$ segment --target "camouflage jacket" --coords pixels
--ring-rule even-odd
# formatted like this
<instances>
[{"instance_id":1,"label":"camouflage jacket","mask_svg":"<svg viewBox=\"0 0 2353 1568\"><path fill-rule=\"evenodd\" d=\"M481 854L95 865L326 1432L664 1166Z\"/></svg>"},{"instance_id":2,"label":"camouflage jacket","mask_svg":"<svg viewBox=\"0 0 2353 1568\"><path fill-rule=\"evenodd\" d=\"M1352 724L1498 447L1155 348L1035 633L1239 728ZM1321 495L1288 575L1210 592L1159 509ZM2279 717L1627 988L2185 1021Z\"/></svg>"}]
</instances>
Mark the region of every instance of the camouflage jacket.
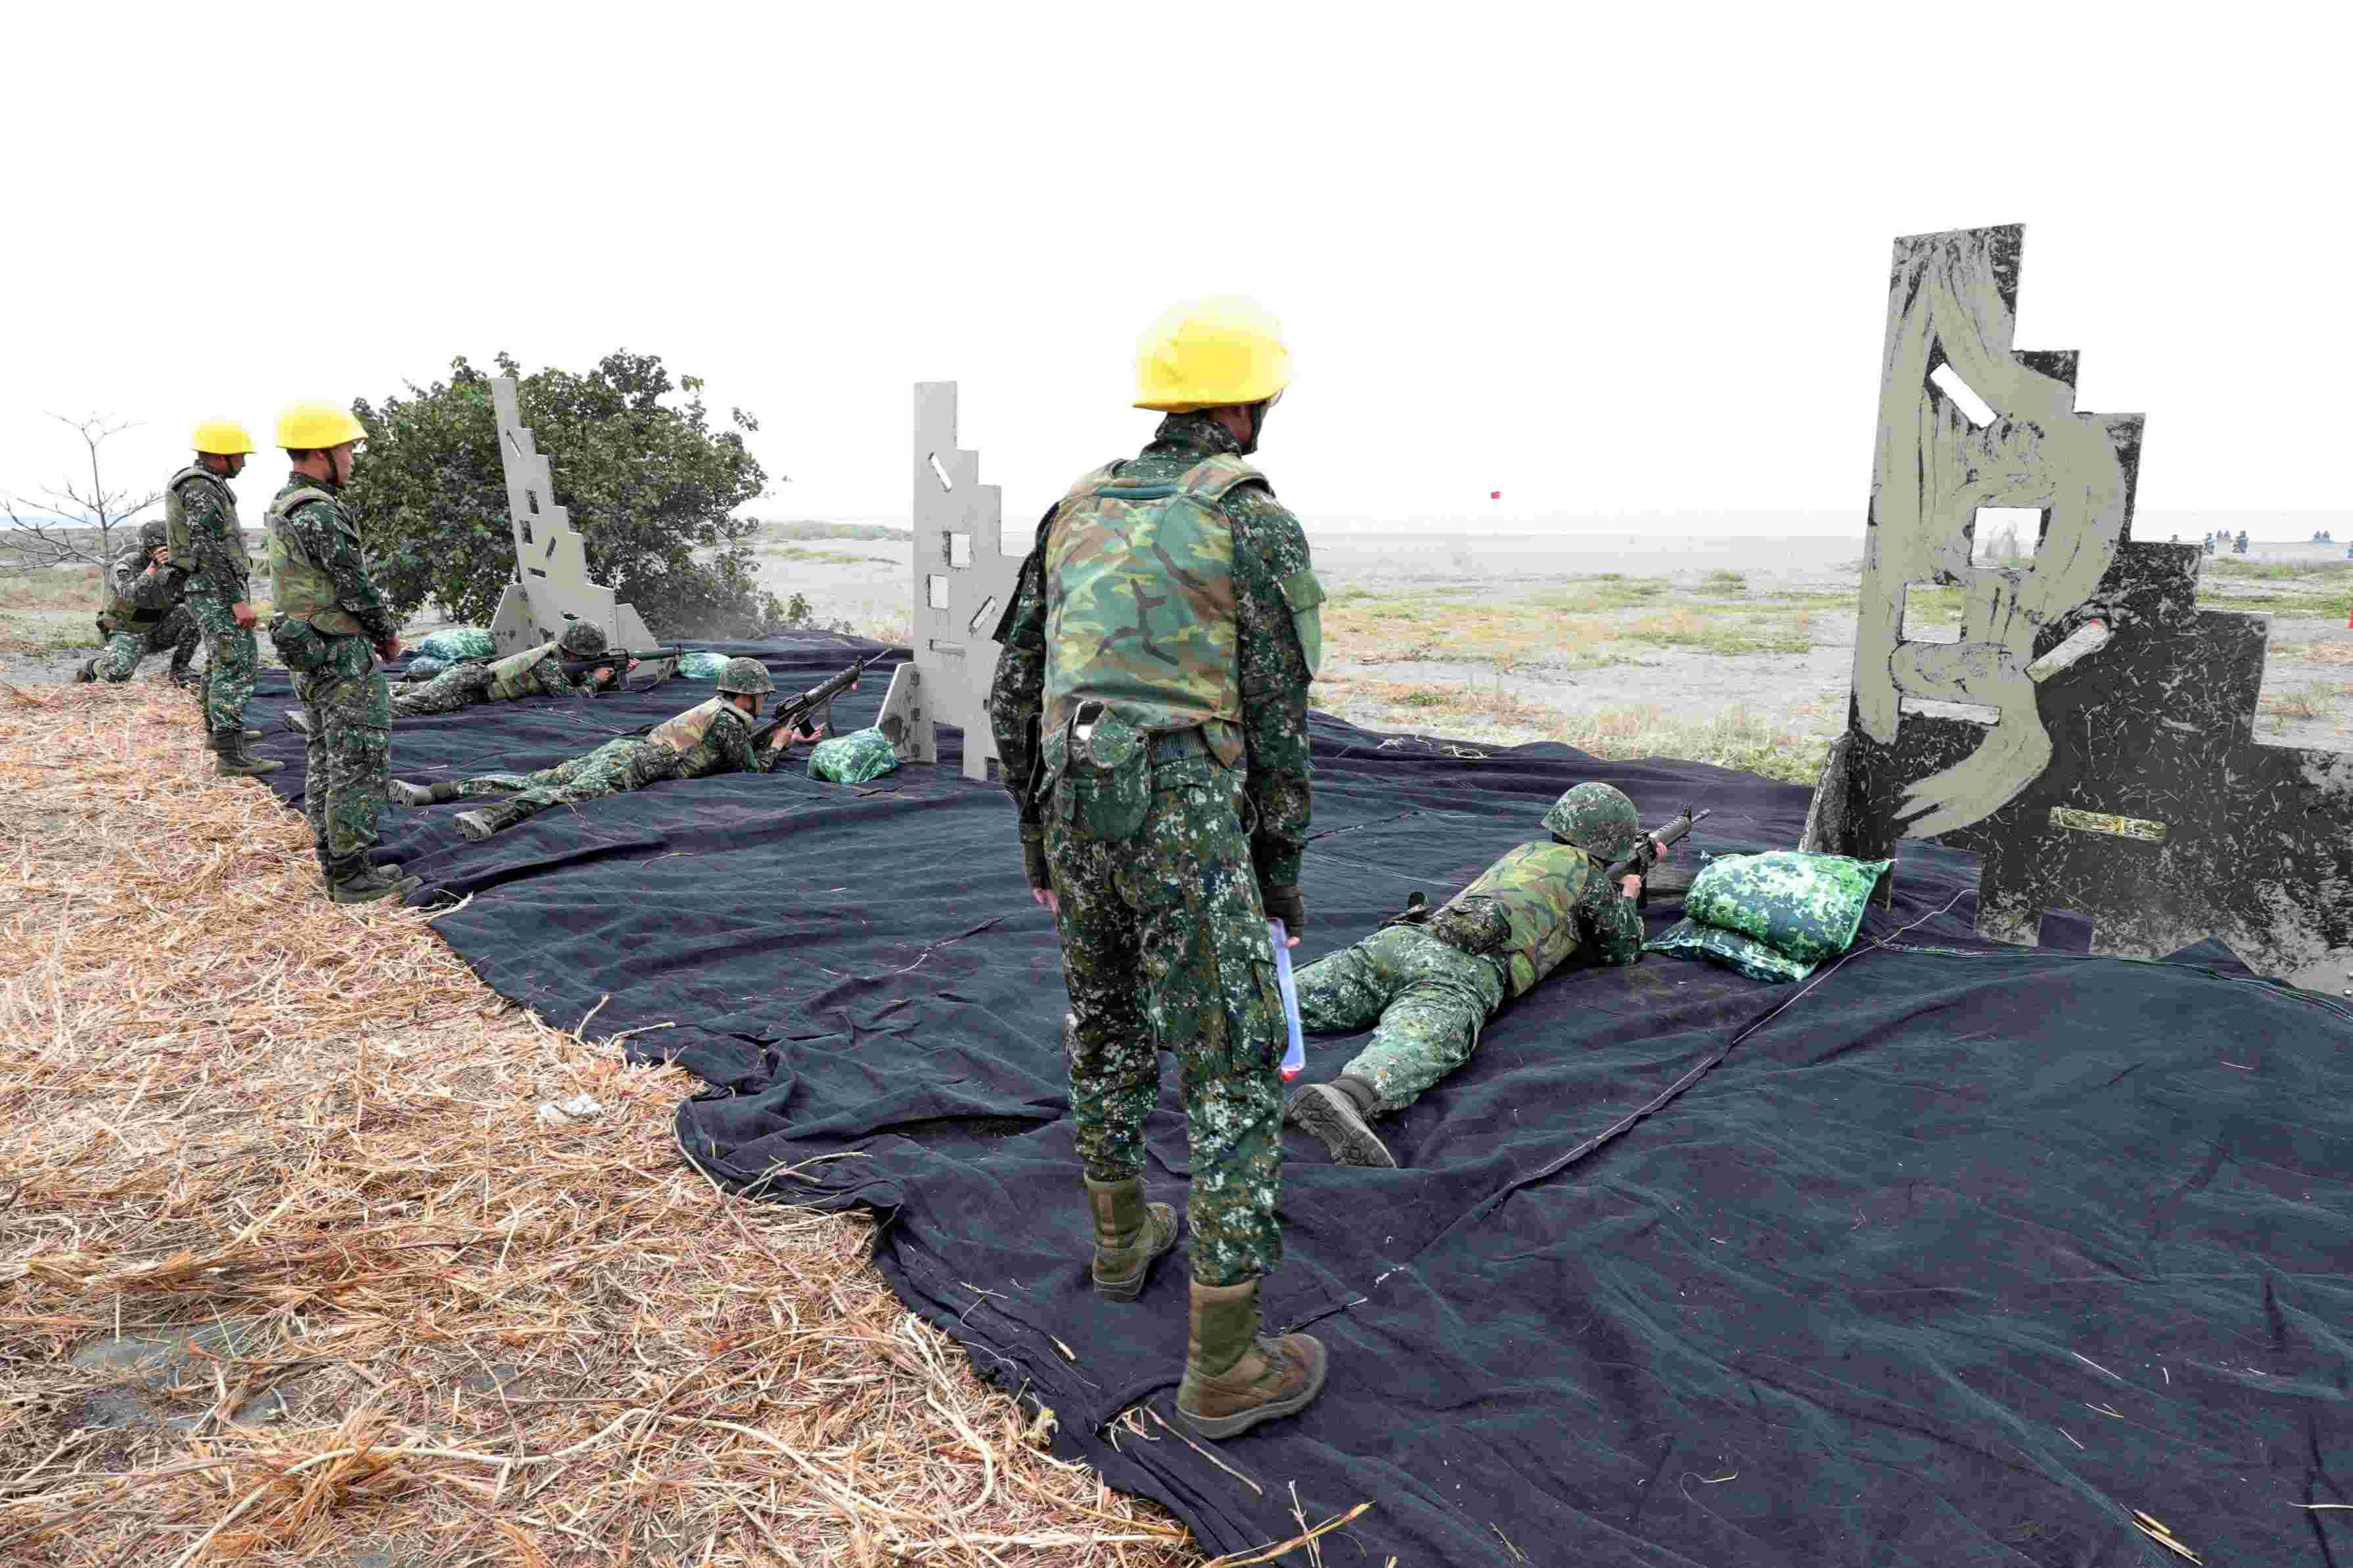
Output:
<instances>
[{"instance_id":1,"label":"camouflage jacket","mask_svg":"<svg viewBox=\"0 0 2353 1568\"><path fill-rule=\"evenodd\" d=\"M296 507L281 522L289 543L333 582L336 603L357 621L371 642L383 642L397 635L398 624L367 574L366 556L358 542L356 521L339 499L332 501L311 500ZM296 472L290 475L279 496L304 487L330 490L334 487ZM339 514L349 525L338 526Z\"/></svg>"},{"instance_id":2,"label":"camouflage jacket","mask_svg":"<svg viewBox=\"0 0 2353 1568\"><path fill-rule=\"evenodd\" d=\"M750 740L756 722L723 695L713 697L655 727L646 739L679 754L674 777L691 779L732 772L770 773L787 758L789 748L761 748L756 755Z\"/></svg>"},{"instance_id":3,"label":"camouflage jacket","mask_svg":"<svg viewBox=\"0 0 2353 1568\"><path fill-rule=\"evenodd\" d=\"M1567 844L1540 842L1522 844L1503 857L1429 920L1430 931L1457 948L1488 959L1502 972L1510 997L1523 994L1575 952L1587 949L1607 965L1630 965L1639 956L1644 931L1637 904L1607 880L1603 865L1588 852Z\"/></svg>"},{"instance_id":4,"label":"camouflage jacket","mask_svg":"<svg viewBox=\"0 0 2353 1568\"><path fill-rule=\"evenodd\" d=\"M179 576L166 568L148 575L149 551L136 540L115 553L108 569L109 601L104 617L110 621L153 625L182 598ZM130 613L126 616L114 615L115 609L126 605ZM115 625L114 630L128 629L126 625Z\"/></svg>"},{"instance_id":5,"label":"camouflage jacket","mask_svg":"<svg viewBox=\"0 0 2353 1568\"><path fill-rule=\"evenodd\" d=\"M249 600L249 563L232 492L225 477L210 476L184 479L176 489L187 529L193 561L174 563L185 573L187 590L206 595L227 605Z\"/></svg>"},{"instance_id":6,"label":"camouflage jacket","mask_svg":"<svg viewBox=\"0 0 2353 1568\"><path fill-rule=\"evenodd\" d=\"M1232 531L1236 621L1236 657L1250 798L1254 810L1252 855L1261 879L1277 885L1295 883L1311 816L1311 771L1305 718L1314 649L1304 648L1280 584L1311 574L1309 549L1298 520L1261 484L1247 484L1227 492L1219 507ZM1053 510L1049 512L1017 582L1013 602L999 629L1000 654L988 703L1003 781L1017 804L1025 837L1040 833L1041 803L1034 795L1048 658L1045 558ZM1240 443L1209 414L1169 414L1140 456L1114 466L1121 483L1172 483L1209 456L1239 453Z\"/></svg>"}]
</instances>

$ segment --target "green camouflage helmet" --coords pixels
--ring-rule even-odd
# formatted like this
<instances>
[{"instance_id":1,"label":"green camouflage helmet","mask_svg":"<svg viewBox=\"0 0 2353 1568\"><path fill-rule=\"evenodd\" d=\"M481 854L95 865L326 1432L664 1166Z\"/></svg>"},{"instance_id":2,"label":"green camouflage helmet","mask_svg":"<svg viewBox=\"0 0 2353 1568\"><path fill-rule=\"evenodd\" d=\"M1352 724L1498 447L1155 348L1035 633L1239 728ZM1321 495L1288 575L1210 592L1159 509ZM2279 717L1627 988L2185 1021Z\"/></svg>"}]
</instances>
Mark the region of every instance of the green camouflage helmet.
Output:
<instances>
[{"instance_id":1,"label":"green camouflage helmet","mask_svg":"<svg viewBox=\"0 0 2353 1568\"><path fill-rule=\"evenodd\" d=\"M1630 798L1612 785L1588 782L1565 792L1546 813L1542 822L1556 837L1591 854L1607 864L1623 858L1631 850L1641 835L1639 814Z\"/></svg>"},{"instance_id":2,"label":"green camouflage helmet","mask_svg":"<svg viewBox=\"0 0 2353 1568\"><path fill-rule=\"evenodd\" d=\"M151 520L141 526L140 536L142 548L149 550L166 544L168 538L167 523L162 520Z\"/></svg>"},{"instance_id":3,"label":"green camouflage helmet","mask_svg":"<svg viewBox=\"0 0 2353 1568\"><path fill-rule=\"evenodd\" d=\"M592 658L606 652L608 645L604 633L595 626L581 621L567 625L557 640L559 648L564 654L575 658Z\"/></svg>"},{"instance_id":4,"label":"green camouflage helmet","mask_svg":"<svg viewBox=\"0 0 2353 1568\"><path fill-rule=\"evenodd\" d=\"M760 660L746 657L730 658L723 668L716 681L716 689L723 693L762 694L773 692L776 689L773 679Z\"/></svg>"}]
</instances>

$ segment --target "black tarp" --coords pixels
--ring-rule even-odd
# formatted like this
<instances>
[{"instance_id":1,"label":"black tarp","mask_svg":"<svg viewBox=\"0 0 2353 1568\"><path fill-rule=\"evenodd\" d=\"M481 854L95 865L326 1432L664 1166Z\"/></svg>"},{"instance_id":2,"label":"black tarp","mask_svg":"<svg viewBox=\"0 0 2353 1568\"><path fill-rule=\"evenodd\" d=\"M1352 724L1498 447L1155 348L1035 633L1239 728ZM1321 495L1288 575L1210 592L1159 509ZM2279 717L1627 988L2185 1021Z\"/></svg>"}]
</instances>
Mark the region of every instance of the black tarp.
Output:
<instances>
[{"instance_id":1,"label":"black tarp","mask_svg":"<svg viewBox=\"0 0 2353 1568\"><path fill-rule=\"evenodd\" d=\"M2353 1074L2342 1004L2254 979L2217 947L2157 964L2086 957L2083 924L2055 918L2047 950L1990 949L1972 939L1974 858L1907 845L1891 911L1873 911L1855 955L1802 994L1672 959L1554 977L1490 1026L1472 1062L1394 1123L1399 1171L1342 1170L1293 1132L1282 1197L1287 1260L1266 1291L1275 1322L1311 1325L1333 1352L1329 1390L1310 1411L1216 1447L1222 1468L1149 1418L1140 1436L1103 1426L1138 1400L1170 1420L1185 1338L1181 1256L1129 1307L1093 1296L1058 1048L1063 994L1051 928L1026 896L1003 791L960 778L951 734L941 768L906 768L861 792L786 774L664 784L465 845L444 807L390 813L385 844L440 893L476 896L436 925L495 988L569 1027L604 1000L590 1032L678 1058L722 1088L681 1108L681 1142L721 1179L797 1202L886 1210L876 1259L905 1302L969 1346L977 1367L1057 1411L1060 1450L1172 1507L1215 1552L1293 1534L1293 1486L1311 1522L1370 1499L1376 1508L1320 1544L1325 1563L2116 1565L2177 1561L2130 1522L2146 1510L2212 1564L2353 1563L2353 1515L2295 1506L2353 1500ZM1599 762L1556 745L1490 752L1371 735L1320 718L1305 961L1358 937L1417 887L1440 898L1534 827L1545 802L1584 777L1619 784L1655 821L1688 801L1715 808L1694 847L1715 852L1793 844L1807 792L1694 763ZM545 762L681 707L708 689L675 683L648 698L499 706L398 727L395 772L415 778ZM1566 1169L1561 1157L1785 1004L1680 1099ZM1155 1194L1183 1204L1182 1117L1166 1093L1149 1128ZM786 688L807 685L864 647L838 640L759 649ZM1311 1038L1310 1077L1329 1076L1357 1042ZM846 729L871 718L881 671L839 710Z\"/></svg>"}]
</instances>

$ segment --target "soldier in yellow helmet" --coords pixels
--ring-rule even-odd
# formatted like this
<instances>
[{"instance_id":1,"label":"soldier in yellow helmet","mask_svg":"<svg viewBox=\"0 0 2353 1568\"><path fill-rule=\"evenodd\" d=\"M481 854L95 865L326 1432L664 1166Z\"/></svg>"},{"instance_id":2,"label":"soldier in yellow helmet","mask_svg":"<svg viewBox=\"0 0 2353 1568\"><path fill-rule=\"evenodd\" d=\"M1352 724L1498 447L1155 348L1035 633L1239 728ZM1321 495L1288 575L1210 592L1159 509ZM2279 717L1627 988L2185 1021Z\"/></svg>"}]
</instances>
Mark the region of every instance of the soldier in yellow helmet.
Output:
<instances>
[{"instance_id":1,"label":"soldier in yellow helmet","mask_svg":"<svg viewBox=\"0 0 2353 1568\"><path fill-rule=\"evenodd\" d=\"M288 405L278 419L277 444L287 451L293 469L268 511L275 616L269 625L270 637L309 712L304 801L331 899L341 904L404 898L421 884L416 877L396 877L368 864L389 786L390 691L376 658L396 658L401 648L396 621L371 581L356 520L337 494L350 479L364 428L351 413L330 404L300 403Z\"/></svg>"},{"instance_id":2,"label":"soldier in yellow helmet","mask_svg":"<svg viewBox=\"0 0 2353 1568\"><path fill-rule=\"evenodd\" d=\"M254 757L247 747L258 732L245 729L242 713L253 689L257 653L245 542L229 481L237 476L255 447L243 426L233 420L219 418L199 422L193 433L195 461L177 471L165 485L165 527L171 569L185 579L186 606L201 633L207 651L207 670L199 696L220 776L249 776L275 772L283 764Z\"/></svg>"},{"instance_id":3,"label":"soldier in yellow helmet","mask_svg":"<svg viewBox=\"0 0 2353 1568\"><path fill-rule=\"evenodd\" d=\"M1282 1013L1268 917L1304 927L1298 872L1310 815L1305 694L1320 651L1320 600L1302 527L1247 461L1290 374L1289 354L1273 318L1248 300L1193 300L1167 311L1139 342L1135 405L1166 415L1142 455L1089 471L1046 516L995 639L1002 646L989 706L1004 777L1018 810L1025 863L1037 901L1056 911L1072 1011L1067 1043L1076 1139L1093 1227L1092 1281L1108 1300L1134 1300L1178 1235L1172 1207L1145 1202L1144 1123L1156 1100L1159 1049L1179 1058L1190 1149L1190 1338L1176 1408L1195 1430L1219 1439L1303 1407L1323 1387L1325 1351L1311 1335L1260 1335L1259 1282L1278 1264Z\"/></svg>"}]
</instances>

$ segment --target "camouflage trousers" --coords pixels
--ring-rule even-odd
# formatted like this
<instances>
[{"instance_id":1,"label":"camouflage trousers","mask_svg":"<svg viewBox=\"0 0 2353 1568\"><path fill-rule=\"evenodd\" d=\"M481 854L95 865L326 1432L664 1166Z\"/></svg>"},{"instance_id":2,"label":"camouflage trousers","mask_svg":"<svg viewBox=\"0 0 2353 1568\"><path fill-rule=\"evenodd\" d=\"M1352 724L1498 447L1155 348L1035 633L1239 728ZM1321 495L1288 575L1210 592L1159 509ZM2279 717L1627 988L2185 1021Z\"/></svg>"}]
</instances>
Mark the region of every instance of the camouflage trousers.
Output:
<instances>
[{"instance_id":1,"label":"camouflage trousers","mask_svg":"<svg viewBox=\"0 0 2353 1568\"><path fill-rule=\"evenodd\" d=\"M487 664L467 663L456 665L432 679L396 693L392 700L392 713L396 718L445 714L486 700L494 678Z\"/></svg>"},{"instance_id":2,"label":"camouflage trousers","mask_svg":"<svg viewBox=\"0 0 2353 1568\"><path fill-rule=\"evenodd\" d=\"M149 626L111 632L108 637L103 652L94 660L97 678L111 683L129 681L142 659L167 650L171 652L170 671L175 676L186 673L199 644L199 629L185 605L175 606L159 621Z\"/></svg>"},{"instance_id":3,"label":"camouflage trousers","mask_svg":"<svg viewBox=\"0 0 2353 1568\"><path fill-rule=\"evenodd\" d=\"M207 728L212 731L242 727L244 710L254 688L258 654L254 629L238 626L227 605L212 594L190 592L185 603L202 634L207 653L206 714Z\"/></svg>"},{"instance_id":4,"label":"camouflage trousers","mask_svg":"<svg viewBox=\"0 0 2353 1568\"><path fill-rule=\"evenodd\" d=\"M1388 926L1352 946L1297 971L1294 980L1303 1029L1315 1031L1352 1031L1377 1025L1372 1039L1341 1071L1375 1088L1385 1113L1401 1110L1470 1058L1483 1024L1504 1000L1504 981L1493 962L1465 953L1415 925Z\"/></svg>"},{"instance_id":5,"label":"camouflage trousers","mask_svg":"<svg viewBox=\"0 0 2353 1568\"><path fill-rule=\"evenodd\" d=\"M666 746L641 737L625 736L610 741L586 754L528 773L490 773L458 782L458 793L464 798L501 797L502 815L517 823L556 805L573 805L674 777L679 755Z\"/></svg>"},{"instance_id":6,"label":"camouflage trousers","mask_svg":"<svg viewBox=\"0 0 2353 1568\"><path fill-rule=\"evenodd\" d=\"M1206 757L1190 757L1155 768L1152 798L1142 827L1133 838L1106 843L1050 812L1045 835L1075 1029L1069 1038L1069 1073L1079 1152L1088 1178L1108 1182L1141 1175L1145 1163L1144 1127L1157 1100L1160 1047L1178 1058L1190 1155L1189 1221L1193 1278L1205 1285L1235 1285L1273 1270L1282 1257L1275 1207L1280 1178L1282 1009L1271 946L1241 816L1241 775Z\"/></svg>"},{"instance_id":7,"label":"camouflage trousers","mask_svg":"<svg viewBox=\"0 0 2353 1568\"><path fill-rule=\"evenodd\" d=\"M364 874L378 837L378 822L389 795L390 690L367 639L359 636L323 636L302 623L280 619L270 626L273 644L290 673L297 694L309 710L304 806L314 831L316 854L330 883Z\"/></svg>"}]
</instances>

